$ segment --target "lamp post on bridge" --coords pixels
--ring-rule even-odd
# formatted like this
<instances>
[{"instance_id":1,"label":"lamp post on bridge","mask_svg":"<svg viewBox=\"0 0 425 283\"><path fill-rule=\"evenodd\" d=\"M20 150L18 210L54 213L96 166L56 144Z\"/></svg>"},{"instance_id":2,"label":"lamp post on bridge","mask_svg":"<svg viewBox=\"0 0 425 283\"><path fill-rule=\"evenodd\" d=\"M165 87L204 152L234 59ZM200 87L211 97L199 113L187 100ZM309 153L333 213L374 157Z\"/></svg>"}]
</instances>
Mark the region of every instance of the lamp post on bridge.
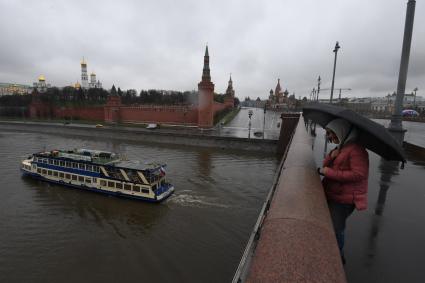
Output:
<instances>
[{"instance_id":1,"label":"lamp post on bridge","mask_svg":"<svg viewBox=\"0 0 425 283\"><path fill-rule=\"evenodd\" d=\"M253 111L251 110L248 111L249 122L248 127L249 125L249 130L248 139L250 139L251 124L251 118L253 114Z\"/></svg>"},{"instance_id":2,"label":"lamp post on bridge","mask_svg":"<svg viewBox=\"0 0 425 283\"><path fill-rule=\"evenodd\" d=\"M332 104L333 97L334 85L335 75L336 67L337 55L338 51L340 48L338 41L337 40L335 47L333 51L335 53L334 62L333 73L331 89L330 104Z\"/></svg>"},{"instance_id":3,"label":"lamp post on bridge","mask_svg":"<svg viewBox=\"0 0 425 283\"><path fill-rule=\"evenodd\" d=\"M391 122L388 129L400 144L402 144L404 139L404 135L406 131L402 126L402 115L401 115L407 77L408 67L411 45L414 17L416 0L409 0L407 4L405 24L401 58L397 88L397 93L393 113L391 118Z\"/></svg>"},{"instance_id":4,"label":"lamp post on bridge","mask_svg":"<svg viewBox=\"0 0 425 283\"><path fill-rule=\"evenodd\" d=\"M263 141L265 138L265 125L266 111L267 103L265 103L264 106L263 121Z\"/></svg>"},{"instance_id":5,"label":"lamp post on bridge","mask_svg":"<svg viewBox=\"0 0 425 283\"><path fill-rule=\"evenodd\" d=\"M319 102L319 97L320 89L321 79L320 74L318 78L318 83L316 95L316 101Z\"/></svg>"},{"instance_id":6,"label":"lamp post on bridge","mask_svg":"<svg viewBox=\"0 0 425 283\"><path fill-rule=\"evenodd\" d=\"M413 90L414 92L414 100L413 105L416 110L416 93L418 89L416 86Z\"/></svg>"}]
</instances>

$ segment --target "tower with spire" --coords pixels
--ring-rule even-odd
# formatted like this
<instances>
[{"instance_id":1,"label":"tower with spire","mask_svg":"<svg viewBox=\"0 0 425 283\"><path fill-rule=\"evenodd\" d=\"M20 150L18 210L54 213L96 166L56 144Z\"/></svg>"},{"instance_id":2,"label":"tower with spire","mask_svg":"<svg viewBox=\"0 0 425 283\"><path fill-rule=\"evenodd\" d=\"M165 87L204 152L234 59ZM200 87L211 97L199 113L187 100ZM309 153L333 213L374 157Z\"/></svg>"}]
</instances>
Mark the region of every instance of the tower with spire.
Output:
<instances>
[{"instance_id":1,"label":"tower with spire","mask_svg":"<svg viewBox=\"0 0 425 283\"><path fill-rule=\"evenodd\" d=\"M282 89L280 83L280 79L278 79L278 82L276 86L274 94L275 96L275 103L282 103L283 101L283 94Z\"/></svg>"},{"instance_id":2,"label":"tower with spire","mask_svg":"<svg viewBox=\"0 0 425 283\"><path fill-rule=\"evenodd\" d=\"M87 68L87 64L83 57L82 61L81 62L81 85L83 89L88 89L88 81Z\"/></svg>"},{"instance_id":3,"label":"tower with spire","mask_svg":"<svg viewBox=\"0 0 425 283\"><path fill-rule=\"evenodd\" d=\"M233 109L234 105L234 100L235 92L233 88L233 83L232 78L230 73L230 78L228 83L228 87L227 87L225 95L224 102L227 105L225 106L232 107Z\"/></svg>"},{"instance_id":4,"label":"tower with spire","mask_svg":"<svg viewBox=\"0 0 425 283\"><path fill-rule=\"evenodd\" d=\"M214 113L213 109L214 89L214 85L211 81L209 62L208 46L206 46L204 58L204 64L203 68L202 79L198 86L198 126L202 128L209 128L213 127L213 117Z\"/></svg>"}]
</instances>

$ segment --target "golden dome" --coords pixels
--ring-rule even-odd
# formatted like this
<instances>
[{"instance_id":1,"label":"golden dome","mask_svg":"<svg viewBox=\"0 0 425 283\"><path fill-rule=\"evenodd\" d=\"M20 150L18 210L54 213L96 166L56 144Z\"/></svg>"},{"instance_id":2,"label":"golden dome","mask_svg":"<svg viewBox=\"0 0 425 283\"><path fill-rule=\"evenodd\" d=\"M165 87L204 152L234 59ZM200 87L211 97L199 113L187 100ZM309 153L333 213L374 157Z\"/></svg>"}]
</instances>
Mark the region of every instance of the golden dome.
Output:
<instances>
[{"instance_id":1,"label":"golden dome","mask_svg":"<svg viewBox=\"0 0 425 283\"><path fill-rule=\"evenodd\" d=\"M81 88L80 82L79 84L77 81L74 85L74 88L78 89Z\"/></svg>"},{"instance_id":2,"label":"golden dome","mask_svg":"<svg viewBox=\"0 0 425 283\"><path fill-rule=\"evenodd\" d=\"M38 78L39 81L45 81L45 79L44 75L40 75Z\"/></svg>"},{"instance_id":3,"label":"golden dome","mask_svg":"<svg viewBox=\"0 0 425 283\"><path fill-rule=\"evenodd\" d=\"M90 75L92 76L96 76L97 75L93 72L92 71Z\"/></svg>"},{"instance_id":4,"label":"golden dome","mask_svg":"<svg viewBox=\"0 0 425 283\"><path fill-rule=\"evenodd\" d=\"M80 63L82 65L87 65L86 60L85 62L84 56Z\"/></svg>"}]
</instances>

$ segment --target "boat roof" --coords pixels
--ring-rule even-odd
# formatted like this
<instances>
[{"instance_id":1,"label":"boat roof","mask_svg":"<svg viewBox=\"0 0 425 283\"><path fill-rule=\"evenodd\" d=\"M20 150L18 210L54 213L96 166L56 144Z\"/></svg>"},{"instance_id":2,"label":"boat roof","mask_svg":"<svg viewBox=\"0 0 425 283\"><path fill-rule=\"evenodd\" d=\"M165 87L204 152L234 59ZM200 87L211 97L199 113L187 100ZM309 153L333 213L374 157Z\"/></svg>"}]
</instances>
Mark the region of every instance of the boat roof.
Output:
<instances>
[{"instance_id":1,"label":"boat roof","mask_svg":"<svg viewBox=\"0 0 425 283\"><path fill-rule=\"evenodd\" d=\"M166 167L166 165L154 162L143 162L132 160L125 160L121 159L119 155L115 153L107 151L94 150L88 149L75 149L71 150L54 150L41 152L34 154L41 157L55 157L71 159L73 160L91 162L100 165L108 165L126 169L142 170L146 170L150 172L154 172Z\"/></svg>"},{"instance_id":2,"label":"boat roof","mask_svg":"<svg viewBox=\"0 0 425 283\"><path fill-rule=\"evenodd\" d=\"M152 172L158 170L162 167L163 169L166 165L165 164L153 163L154 162L143 163L138 161L132 160L121 160L113 164L114 166L118 167L131 169L138 170L147 170Z\"/></svg>"}]
</instances>

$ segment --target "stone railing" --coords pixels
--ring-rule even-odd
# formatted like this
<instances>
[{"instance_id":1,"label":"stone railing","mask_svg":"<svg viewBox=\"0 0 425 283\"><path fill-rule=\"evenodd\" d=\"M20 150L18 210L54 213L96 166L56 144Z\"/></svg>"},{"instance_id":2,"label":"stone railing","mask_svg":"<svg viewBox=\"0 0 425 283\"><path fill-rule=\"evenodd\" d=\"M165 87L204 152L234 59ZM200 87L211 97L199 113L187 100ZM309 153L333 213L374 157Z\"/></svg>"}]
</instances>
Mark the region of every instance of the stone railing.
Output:
<instances>
[{"instance_id":1,"label":"stone railing","mask_svg":"<svg viewBox=\"0 0 425 283\"><path fill-rule=\"evenodd\" d=\"M305 127L304 120L300 119L286 154L279 176L276 180L275 189L271 201L257 222L255 236L257 240L250 252L246 250L232 282L346 282L346 279L335 237L326 200L319 176L316 171L312 148L312 140Z\"/></svg>"}]
</instances>

